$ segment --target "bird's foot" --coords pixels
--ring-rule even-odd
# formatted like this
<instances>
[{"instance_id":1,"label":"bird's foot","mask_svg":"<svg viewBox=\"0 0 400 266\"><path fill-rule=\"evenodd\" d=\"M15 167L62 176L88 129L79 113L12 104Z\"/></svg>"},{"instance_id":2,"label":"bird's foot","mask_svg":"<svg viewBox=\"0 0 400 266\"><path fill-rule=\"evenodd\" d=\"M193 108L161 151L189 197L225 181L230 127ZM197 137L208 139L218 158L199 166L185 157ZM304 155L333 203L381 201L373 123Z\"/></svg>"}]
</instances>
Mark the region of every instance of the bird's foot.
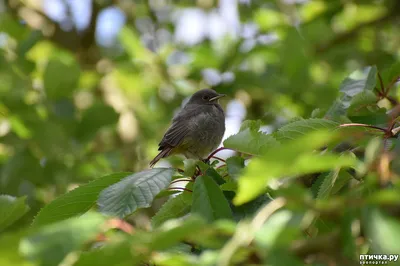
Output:
<instances>
[{"instance_id":1,"label":"bird's foot","mask_svg":"<svg viewBox=\"0 0 400 266\"><path fill-rule=\"evenodd\" d=\"M205 158L207 159L202 159L201 161L206 164L210 164L210 158Z\"/></svg>"}]
</instances>

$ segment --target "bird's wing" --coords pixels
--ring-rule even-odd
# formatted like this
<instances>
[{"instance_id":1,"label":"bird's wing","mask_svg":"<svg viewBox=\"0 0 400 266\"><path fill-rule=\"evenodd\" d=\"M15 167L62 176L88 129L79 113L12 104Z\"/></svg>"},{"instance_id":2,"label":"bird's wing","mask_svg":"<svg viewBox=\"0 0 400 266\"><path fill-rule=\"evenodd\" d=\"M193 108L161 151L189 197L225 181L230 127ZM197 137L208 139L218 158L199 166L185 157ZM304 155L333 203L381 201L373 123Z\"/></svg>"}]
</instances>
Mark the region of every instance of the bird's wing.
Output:
<instances>
[{"instance_id":1,"label":"bird's wing","mask_svg":"<svg viewBox=\"0 0 400 266\"><path fill-rule=\"evenodd\" d=\"M189 105L191 106L186 106L179 112L177 116L174 117L172 124L165 134L162 140L159 144L159 150L162 150L165 146L174 147L178 146L182 142L184 138L190 131L189 125L189 121L194 117L199 114L198 105Z\"/></svg>"}]
</instances>

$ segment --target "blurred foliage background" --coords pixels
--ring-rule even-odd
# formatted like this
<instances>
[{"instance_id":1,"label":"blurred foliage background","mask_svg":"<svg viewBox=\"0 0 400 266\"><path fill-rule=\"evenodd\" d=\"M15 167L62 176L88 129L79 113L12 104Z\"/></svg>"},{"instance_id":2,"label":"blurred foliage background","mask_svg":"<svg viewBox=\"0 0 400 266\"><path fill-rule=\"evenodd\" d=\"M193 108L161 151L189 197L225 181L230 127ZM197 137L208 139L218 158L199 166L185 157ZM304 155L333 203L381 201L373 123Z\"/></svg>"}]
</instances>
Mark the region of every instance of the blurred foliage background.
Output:
<instances>
[{"instance_id":1,"label":"blurred foliage background","mask_svg":"<svg viewBox=\"0 0 400 266\"><path fill-rule=\"evenodd\" d=\"M396 0L279 0L273 1L251 0L208 0L186 1L156 0L151 1L109 0L0 0L0 193L27 197L30 212L9 230L28 225L41 206L80 184L109 173L121 171L138 171L148 168L148 163L157 153L157 145L175 112L187 97L200 88L211 87L230 96L222 102L227 112L227 136L237 132L243 119L261 119L265 132L270 132L287 121L327 109L338 95L339 84L350 72L368 65L377 65L378 69L386 68L400 59L400 1Z\"/></svg>"}]
</instances>

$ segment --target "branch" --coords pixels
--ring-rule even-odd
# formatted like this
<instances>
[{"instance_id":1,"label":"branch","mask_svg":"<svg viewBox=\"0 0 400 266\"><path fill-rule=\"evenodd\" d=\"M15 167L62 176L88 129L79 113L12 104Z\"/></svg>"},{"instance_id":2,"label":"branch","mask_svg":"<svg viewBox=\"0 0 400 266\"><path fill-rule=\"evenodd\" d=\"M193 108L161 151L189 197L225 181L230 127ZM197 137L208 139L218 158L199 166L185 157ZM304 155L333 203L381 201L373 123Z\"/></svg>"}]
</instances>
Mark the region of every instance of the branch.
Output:
<instances>
[{"instance_id":1,"label":"branch","mask_svg":"<svg viewBox=\"0 0 400 266\"><path fill-rule=\"evenodd\" d=\"M99 53L95 41L95 33L97 17L99 13L104 6L100 6L96 4L96 1L92 1L92 13L89 25L87 29L81 33L74 29L70 31L66 31L61 28L60 24L53 21L41 10L28 8L20 1L16 2L11 0L6 0L5 4L10 14L18 20L23 19L31 29L41 31L43 38L47 39L57 45L74 53L77 53L79 59L84 63L93 63L93 61L97 62ZM34 21L30 19L33 14L40 18L40 23Z\"/></svg>"}]
</instances>

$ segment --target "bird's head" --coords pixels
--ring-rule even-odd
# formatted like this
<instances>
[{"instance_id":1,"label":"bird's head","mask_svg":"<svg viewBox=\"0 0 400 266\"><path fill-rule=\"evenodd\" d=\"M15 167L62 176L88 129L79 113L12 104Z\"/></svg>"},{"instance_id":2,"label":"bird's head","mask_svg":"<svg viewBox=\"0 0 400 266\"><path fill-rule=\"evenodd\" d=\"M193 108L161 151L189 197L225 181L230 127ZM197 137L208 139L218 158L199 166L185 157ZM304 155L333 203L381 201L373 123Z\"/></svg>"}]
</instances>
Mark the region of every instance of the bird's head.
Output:
<instances>
[{"instance_id":1,"label":"bird's head","mask_svg":"<svg viewBox=\"0 0 400 266\"><path fill-rule=\"evenodd\" d=\"M213 104L218 103L218 99L225 96L225 94L220 94L215 91L211 89L202 89L193 94L190 99L188 103L193 104Z\"/></svg>"}]
</instances>

